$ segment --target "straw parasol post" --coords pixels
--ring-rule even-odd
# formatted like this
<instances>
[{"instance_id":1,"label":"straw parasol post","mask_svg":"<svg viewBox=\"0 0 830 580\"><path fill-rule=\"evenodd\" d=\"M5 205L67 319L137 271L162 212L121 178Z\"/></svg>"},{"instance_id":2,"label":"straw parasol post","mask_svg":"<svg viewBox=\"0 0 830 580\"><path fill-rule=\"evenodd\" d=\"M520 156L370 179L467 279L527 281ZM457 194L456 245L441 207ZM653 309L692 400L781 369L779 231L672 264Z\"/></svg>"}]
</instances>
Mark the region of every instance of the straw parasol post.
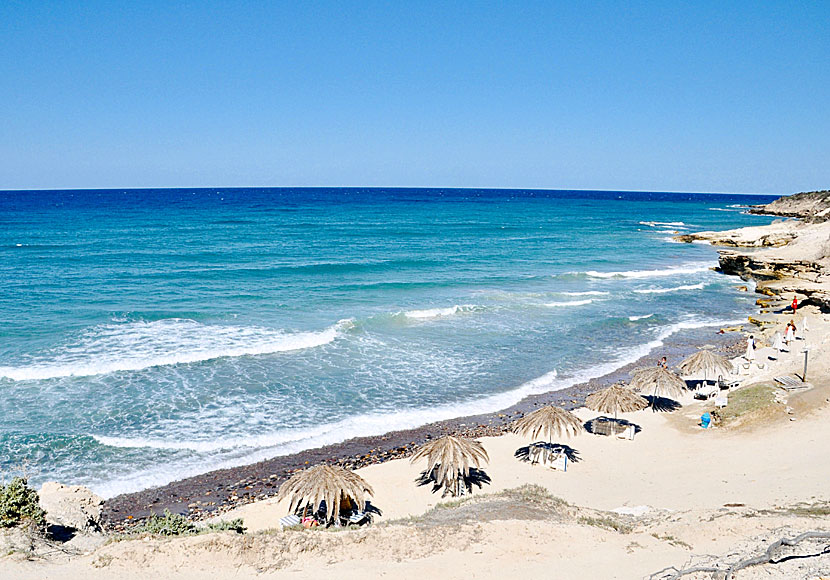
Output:
<instances>
[{"instance_id":1,"label":"straw parasol post","mask_svg":"<svg viewBox=\"0 0 830 580\"><path fill-rule=\"evenodd\" d=\"M572 413L562 408L551 405L540 408L515 422L514 432L521 435L527 436L532 439L536 439L541 435L545 435L551 443L554 436L570 436L579 434L583 429L582 421Z\"/></svg>"},{"instance_id":2,"label":"straw parasol post","mask_svg":"<svg viewBox=\"0 0 830 580\"><path fill-rule=\"evenodd\" d=\"M530 443L527 448L527 455L533 464L537 462L540 454L544 462L555 459L561 452L562 447L554 448L552 441L555 436L572 436L580 434L583 429L582 421L572 413L557 406L550 405L538 409L516 421L513 430L517 434L526 436L533 440L539 439L540 434L548 439L548 444L541 442ZM516 453L516 457L520 457L524 448L520 448Z\"/></svg>"},{"instance_id":3,"label":"straw parasol post","mask_svg":"<svg viewBox=\"0 0 830 580\"><path fill-rule=\"evenodd\" d=\"M366 505L365 494L373 495L373 489L363 478L353 472L338 466L324 465L315 466L297 473L283 483L279 490L277 497L278 501L289 498L289 512L294 513L300 508L310 504L315 512L319 509L321 502L325 502L325 517L327 522L332 521L339 514L341 502L346 501L351 504L356 505L359 510L365 510Z\"/></svg>"},{"instance_id":4,"label":"straw parasol post","mask_svg":"<svg viewBox=\"0 0 830 580\"><path fill-rule=\"evenodd\" d=\"M462 495L462 486L470 475L471 468L480 466L482 462L490 461L488 455L481 442L453 436L445 436L429 442L420 447L410 460L411 464L423 458L427 460L427 473L434 472L437 486L445 488L445 492L453 496Z\"/></svg>"},{"instance_id":5,"label":"straw parasol post","mask_svg":"<svg viewBox=\"0 0 830 580\"><path fill-rule=\"evenodd\" d=\"M613 413L616 422L618 412L631 412L643 409L649 405L646 400L629 389L618 385L613 385L601 391L589 395L586 399L586 406L590 409L603 413Z\"/></svg>"},{"instance_id":6,"label":"straw parasol post","mask_svg":"<svg viewBox=\"0 0 830 580\"><path fill-rule=\"evenodd\" d=\"M679 376L668 370L660 366L655 366L638 370L634 372L630 385L635 391L640 392L649 389L653 389L653 396L665 396L671 398L680 398L684 393L686 386L685 382Z\"/></svg>"},{"instance_id":7,"label":"straw parasol post","mask_svg":"<svg viewBox=\"0 0 830 580\"><path fill-rule=\"evenodd\" d=\"M707 349L702 349L688 357L677 366L683 375L691 375L703 372L704 381L708 381L710 373L716 377L719 375L728 375L732 370L732 364L726 358Z\"/></svg>"}]
</instances>

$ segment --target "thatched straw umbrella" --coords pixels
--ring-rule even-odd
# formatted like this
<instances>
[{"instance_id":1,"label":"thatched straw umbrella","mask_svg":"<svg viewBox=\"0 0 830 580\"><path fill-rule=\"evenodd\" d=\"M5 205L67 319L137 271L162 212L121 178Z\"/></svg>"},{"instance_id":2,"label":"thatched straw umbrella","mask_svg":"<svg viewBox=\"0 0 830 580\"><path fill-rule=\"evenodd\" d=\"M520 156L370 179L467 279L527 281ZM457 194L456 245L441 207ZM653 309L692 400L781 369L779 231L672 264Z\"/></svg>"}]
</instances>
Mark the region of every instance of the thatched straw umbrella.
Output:
<instances>
[{"instance_id":1,"label":"thatched straw umbrella","mask_svg":"<svg viewBox=\"0 0 830 580\"><path fill-rule=\"evenodd\" d=\"M540 442L531 443L525 448L520 448L515 455L521 459L525 456L533 463L538 462L540 455L544 463L554 459L567 448L560 445L555 446L551 443L555 435L570 436L577 435L583 431L582 421L572 413L562 408L551 405L540 408L516 421L513 429L515 433L526 436L533 440L537 440L541 434L548 439L548 443Z\"/></svg>"},{"instance_id":2,"label":"thatched straw umbrella","mask_svg":"<svg viewBox=\"0 0 830 580\"><path fill-rule=\"evenodd\" d=\"M469 476L472 467L479 467L481 463L489 461L488 454L480 442L453 436L445 436L429 442L420 447L410 460L413 463L423 458L427 459L427 473L433 473L438 488L445 487L445 493L456 496L463 494L462 489L467 489L466 481Z\"/></svg>"},{"instance_id":3,"label":"thatched straw umbrella","mask_svg":"<svg viewBox=\"0 0 830 580\"><path fill-rule=\"evenodd\" d=\"M613 413L616 421L618 412L631 412L641 410L648 406L647 402L643 397L638 395L627 388L617 385L613 385L603 390L589 395L586 399L586 406L591 409L603 413Z\"/></svg>"},{"instance_id":4,"label":"thatched straw umbrella","mask_svg":"<svg viewBox=\"0 0 830 580\"><path fill-rule=\"evenodd\" d=\"M685 382L676 374L660 366L655 366L642 369L634 372L630 385L635 391L641 392L652 388L654 396L665 396L671 398L680 398L684 393L686 386Z\"/></svg>"},{"instance_id":5,"label":"thatched straw umbrella","mask_svg":"<svg viewBox=\"0 0 830 580\"><path fill-rule=\"evenodd\" d=\"M518 434L528 436L532 439L536 439L541 435L545 435L550 443L554 437L559 435L570 436L579 434L583 429L582 421L572 413L561 408L552 405L543 407L516 421L513 431Z\"/></svg>"},{"instance_id":6,"label":"thatched straw umbrella","mask_svg":"<svg viewBox=\"0 0 830 580\"><path fill-rule=\"evenodd\" d=\"M321 502L325 501L325 517L327 522L332 521L339 513L341 504L344 500L362 510L366 508L365 493L373 495L373 489L364 479L353 472L338 466L318 465L297 473L283 483L279 490L277 497L278 501L290 497L289 512L294 513L300 508L310 504L315 512L319 509Z\"/></svg>"},{"instance_id":7,"label":"thatched straw umbrella","mask_svg":"<svg viewBox=\"0 0 830 580\"><path fill-rule=\"evenodd\" d=\"M732 371L732 363L724 357L713 352L707 349L701 349L681 362L678 368L683 375L692 375L702 373L706 382L710 374L716 377L719 375L729 375Z\"/></svg>"}]
</instances>

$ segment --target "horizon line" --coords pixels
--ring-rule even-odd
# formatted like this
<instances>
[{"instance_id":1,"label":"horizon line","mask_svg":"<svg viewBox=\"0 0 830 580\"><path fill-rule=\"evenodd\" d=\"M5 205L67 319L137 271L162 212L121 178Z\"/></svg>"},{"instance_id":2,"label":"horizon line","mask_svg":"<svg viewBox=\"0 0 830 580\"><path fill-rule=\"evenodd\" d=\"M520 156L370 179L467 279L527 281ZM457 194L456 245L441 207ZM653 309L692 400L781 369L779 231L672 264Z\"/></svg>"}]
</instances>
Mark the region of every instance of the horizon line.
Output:
<instances>
[{"instance_id":1,"label":"horizon line","mask_svg":"<svg viewBox=\"0 0 830 580\"><path fill-rule=\"evenodd\" d=\"M171 190L248 189L368 189L391 190L397 189L422 190L483 190L506 191L551 191L600 192L643 193L695 194L730 195L753 195L782 196L793 195L801 192L783 193L720 191L696 191L692 190L676 191L633 189L556 188L542 187L480 187L464 186L460 187L432 186L330 186L326 185L300 186L271 185L265 186L169 186L155 187L139 186L117 187L61 187L0 189L0 193L19 192L93 191L110 191Z\"/></svg>"}]
</instances>

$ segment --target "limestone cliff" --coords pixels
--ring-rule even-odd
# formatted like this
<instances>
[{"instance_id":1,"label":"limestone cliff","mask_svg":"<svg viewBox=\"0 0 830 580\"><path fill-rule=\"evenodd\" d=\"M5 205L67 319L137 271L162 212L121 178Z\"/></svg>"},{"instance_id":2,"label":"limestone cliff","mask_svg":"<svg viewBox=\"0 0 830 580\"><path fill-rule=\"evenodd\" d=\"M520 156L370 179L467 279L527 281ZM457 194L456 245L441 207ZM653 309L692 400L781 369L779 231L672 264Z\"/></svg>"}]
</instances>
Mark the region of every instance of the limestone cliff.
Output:
<instances>
[{"instance_id":1,"label":"limestone cliff","mask_svg":"<svg viewBox=\"0 0 830 580\"><path fill-rule=\"evenodd\" d=\"M750 213L799 218L807 222L821 222L830 220L830 190L805 192L779 198L769 204L751 207Z\"/></svg>"},{"instance_id":2,"label":"limestone cliff","mask_svg":"<svg viewBox=\"0 0 830 580\"><path fill-rule=\"evenodd\" d=\"M830 218L830 192L815 192L782 198L763 207L766 211L755 213L772 213L800 218L796 220L780 220L768 225L718 232L702 232L674 237L679 241L705 243L732 248L719 250L719 269L725 273L756 281L758 292L771 295L796 295L800 302L817 305L823 312L830 312Z\"/></svg>"}]
</instances>

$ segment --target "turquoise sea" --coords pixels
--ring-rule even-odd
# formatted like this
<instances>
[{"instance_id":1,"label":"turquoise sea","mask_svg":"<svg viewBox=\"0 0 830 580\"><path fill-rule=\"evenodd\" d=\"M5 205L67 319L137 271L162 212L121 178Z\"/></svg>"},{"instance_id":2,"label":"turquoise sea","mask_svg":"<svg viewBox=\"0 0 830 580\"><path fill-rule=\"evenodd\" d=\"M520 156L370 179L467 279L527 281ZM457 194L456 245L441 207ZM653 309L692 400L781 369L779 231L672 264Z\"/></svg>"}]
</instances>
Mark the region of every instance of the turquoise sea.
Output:
<instances>
[{"instance_id":1,"label":"turquoise sea","mask_svg":"<svg viewBox=\"0 0 830 580\"><path fill-rule=\"evenodd\" d=\"M106 497L222 467L241 464L354 437L420 425L439 419L501 409L532 393L560 389L602 374L649 353L674 333L744 320L755 302L751 294L735 291L736 279L712 272L718 256L709 245L672 243L674 233L769 223L770 218L743 214L743 205L770 202L770 196L564 191L398 189L178 189L172 190L0 191L0 471L27 471L35 484L48 480L88 485Z\"/></svg>"}]
</instances>

